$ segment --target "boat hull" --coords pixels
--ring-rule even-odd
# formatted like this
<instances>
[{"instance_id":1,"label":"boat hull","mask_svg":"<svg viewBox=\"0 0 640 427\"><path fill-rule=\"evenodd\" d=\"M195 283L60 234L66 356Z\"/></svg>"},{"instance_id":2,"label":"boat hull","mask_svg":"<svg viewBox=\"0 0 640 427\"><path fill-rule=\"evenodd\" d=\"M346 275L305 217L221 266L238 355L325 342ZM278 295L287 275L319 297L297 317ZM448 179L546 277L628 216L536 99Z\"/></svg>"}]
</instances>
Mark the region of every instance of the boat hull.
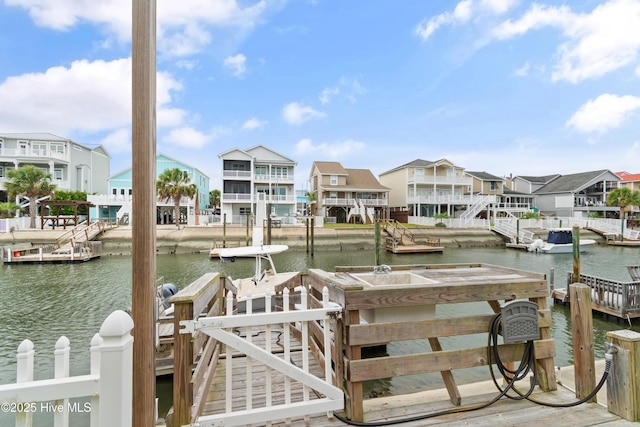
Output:
<instances>
[{"instance_id":1,"label":"boat hull","mask_svg":"<svg viewBox=\"0 0 640 427\"><path fill-rule=\"evenodd\" d=\"M571 253L573 252L573 243L569 243L567 244L546 244L540 248L537 249L537 251L550 254ZM588 246L597 242L589 239L587 240L580 241L580 252L585 252Z\"/></svg>"}]
</instances>

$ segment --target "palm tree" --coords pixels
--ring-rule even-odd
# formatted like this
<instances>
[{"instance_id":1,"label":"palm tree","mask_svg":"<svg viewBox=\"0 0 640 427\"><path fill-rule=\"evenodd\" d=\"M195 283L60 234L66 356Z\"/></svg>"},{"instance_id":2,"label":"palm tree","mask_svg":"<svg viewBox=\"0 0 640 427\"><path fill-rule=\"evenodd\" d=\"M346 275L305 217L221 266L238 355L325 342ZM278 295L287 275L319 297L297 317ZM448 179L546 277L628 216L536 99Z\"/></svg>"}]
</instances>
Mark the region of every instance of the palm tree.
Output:
<instances>
[{"instance_id":1,"label":"palm tree","mask_svg":"<svg viewBox=\"0 0 640 427\"><path fill-rule=\"evenodd\" d=\"M37 203L37 199L46 196L53 194L56 188L55 184L51 183L51 175L41 169L31 165L27 165L7 171L7 180L4 185L10 197L20 196L29 199L30 228L36 228Z\"/></svg>"},{"instance_id":2,"label":"palm tree","mask_svg":"<svg viewBox=\"0 0 640 427\"><path fill-rule=\"evenodd\" d=\"M166 202L173 200L174 206L174 216L175 224L179 227L180 205L180 201L183 196L187 196L191 199L197 192L197 188L195 184L190 182L191 180L187 172L177 168L173 168L166 170L159 175L156 185L156 190L159 197Z\"/></svg>"},{"instance_id":3,"label":"palm tree","mask_svg":"<svg viewBox=\"0 0 640 427\"><path fill-rule=\"evenodd\" d=\"M212 190L211 190L209 194L210 200L209 202L213 209L214 215L220 204L221 198L221 194L220 190L216 189Z\"/></svg>"},{"instance_id":4,"label":"palm tree","mask_svg":"<svg viewBox=\"0 0 640 427\"><path fill-rule=\"evenodd\" d=\"M15 216L17 211L21 210L20 209L19 205L15 203L11 202L3 202L1 203L0 204L0 218L10 218Z\"/></svg>"},{"instance_id":5,"label":"palm tree","mask_svg":"<svg viewBox=\"0 0 640 427\"><path fill-rule=\"evenodd\" d=\"M606 202L607 206L618 206L620 209L620 220L624 219L624 213L628 207L640 205L640 192L631 190L627 187L621 187L613 190L607 195L607 200Z\"/></svg>"},{"instance_id":6,"label":"palm tree","mask_svg":"<svg viewBox=\"0 0 640 427\"><path fill-rule=\"evenodd\" d=\"M316 214L316 207L317 209L316 202L316 193L311 191L309 191L305 193L305 197L307 198L309 204L312 205L312 212L307 211L307 215L312 214L315 218Z\"/></svg>"}]
</instances>

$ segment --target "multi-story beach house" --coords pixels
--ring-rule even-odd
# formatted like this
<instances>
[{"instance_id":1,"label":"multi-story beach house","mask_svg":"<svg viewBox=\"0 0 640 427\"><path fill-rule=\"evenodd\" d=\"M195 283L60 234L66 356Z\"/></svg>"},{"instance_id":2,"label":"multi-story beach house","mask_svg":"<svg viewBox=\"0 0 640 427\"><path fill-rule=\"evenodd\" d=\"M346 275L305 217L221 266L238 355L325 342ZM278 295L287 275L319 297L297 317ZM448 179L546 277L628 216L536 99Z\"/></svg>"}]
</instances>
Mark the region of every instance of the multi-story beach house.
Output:
<instances>
[{"instance_id":1,"label":"multi-story beach house","mask_svg":"<svg viewBox=\"0 0 640 427\"><path fill-rule=\"evenodd\" d=\"M473 179L464 173L464 168L455 165L447 159L442 159L435 161L417 159L380 174L380 183L390 189L389 198L389 206L393 208L407 208L410 216L432 217L440 213L454 218L474 202L471 193Z\"/></svg>"},{"instance_id":2,"label":"multi-story beach house","mask_svg":"<svg viewBox=\"0 0 640 427\"><path fill-rule=\"evenodd\" d=\"M7 171L25 165L34 165L52 176L52 181L60 190L71 191L82 191L88 194L97 193L106 193L108 187L107 178L109 176L110 156L102 145L92 148L49 133L0 133L0 201L8 201L8 195L1 184L7 180Z\"/></svg>"},{"instance_id":3,"label":"multi-story beach house","mask_svg":"<svg viewBox=\"0 0 640 427\"><path fill-rule=\"evenodd\" d=\"M466 175L472 178L471 192L473 203L463 215L471 218L473 208L477 213L473 214L473 217L479 216L484 218L495 217L521 217L524 213L529 211L534 207L535 196L531 194L520 192L514 190L514 183L511 178L503 177L499 177L486 172L465 171Z\"/></svg>"},{"instance_id":4,"label":"multi-story beach house","mask_svg":"<svg viewBox=\"0 0 640 427\"><path fill-rule=\"evenodd\" d=\"M608 170L598 170L564 175L550 175L543 177L515 177L516 189L524 189L528 187L536 198L536 206L543 215L547 216L570 217L587 217L593 214L606 217L615 217L619 211L618 207L608 207L606 203L608 194L619 186L621 179L618 175Z\"/></svg>"},{"instance_id":5,"label":"multi-story beach house","mask_svg":"<svg viewBox=\"0 0 640 427\"><path fill-rule=\"evenodd\" d=\"M297 199L294 184L294 178L296 162L262 145L258 145L244 150L236 148L223 152L218 155L222 162L222 171L223 177L221 194L220 209L221 214L227 223L240 224L245 224L248 216L256 213L259 206L269 210L265 213L282 221L295 221ZM260 212L260 216L265 212Z\"/></svg>"},{"instance_id":6,"label":"multi-story beach house","mask_svg":"<svg viewBox=\"0 0 640 427\"><path fill-rule=\"evenodd\" d=\"M324 217L326 221L340 223L373 223L376 217L381 218L388 218L389 196L389 188L383 185L378 181L370 170L345 168L338 162L315 161L310 172L310 192L314 194L316 216Z\"/></svg>"},{"instance_id":7,"label":"multi-story beach house","mask_svg":"<svg viewBox=\"0 0 640 427\"><path fill-rule=\"evenodd\" d=\"M640 174L637 173L635 174L624 171L620 171L615 174L620 177L619 187L624 188L622 187L629 188L632 192L636 191L640 191ZM631 216L636 216L640 210L640 207L636 206L631 206L629 214Z\"/></svg>"},{"instance_id":8,"label":"multi-story beach house","mask_svg":"<svg viewBox=\"0 0 640 427\"><path fill-rule=\"evenodd\" d=\"M96 207L91 209L91 217L101 219L116 219L122 224L130 224L131 216L131 202L136 193L132 183L133 179L131 167L111 175L108 179L108 188L104 193L87 197ZM187 172L193 184L197 186L197 192L194 198L183 197L180 203L181 207L180 223L190 223L196 221L197 215L203 213L209 204L209 177L198 169L163 154L158 154L156 158L156 172L159 177L166 170L176 168ZM173 214L174 204L172 200L165 200L157 199L156 203L157 209L157 224L174 224Z\"/></svg>"}]
</instances>

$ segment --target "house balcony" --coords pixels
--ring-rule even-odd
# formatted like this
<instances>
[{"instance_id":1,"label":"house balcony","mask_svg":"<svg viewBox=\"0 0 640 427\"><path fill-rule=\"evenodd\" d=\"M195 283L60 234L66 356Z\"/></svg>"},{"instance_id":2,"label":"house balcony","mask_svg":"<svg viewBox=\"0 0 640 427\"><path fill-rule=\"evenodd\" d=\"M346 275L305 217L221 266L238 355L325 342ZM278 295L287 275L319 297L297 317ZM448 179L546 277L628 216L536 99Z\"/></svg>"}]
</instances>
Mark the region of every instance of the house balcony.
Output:
<instances>
[{"instance_id":1,"label":"house balcony","mask_svg":"<svg viewBox=\"0 0 640 427\"><path fill-rule=\"evenodd\" d=\"M435 176L424 175L422 176L413 176L408 178L408 184L415 184L419 185L424 184L430 185L469 186L473 185L473 179L469 177L451 176Z\"/></svg>"},{"instance_id":2,"label":"house balcony","mask_svg":"<svg viewBox=\"0 0 640 427\"><path fill-rule=\"evenodd\" d=\"M87 195L87 200L95 205L112 206L120 206L131 203L133 196L131 195ZM171 199L167 201L164 199L156 198L156 206L174 206L173 200ZM193 199L186 197L182 197L180 200L180 206L189 206L193 205Z\"/></svg>"},{"instance_id":3,"label":"house balcony","mask_svg":"<svg viewBox=\"0 0 640 427\"><path fill-rule=\"evenodd\" d=\"M248 171L227 170L223 170L223 179L234 180L236 180L251 181L252 177L252 172Z\"/></svg>"},{"instance_id":4,"label":"house balcony","mask_svg":"<svg viewBox=\"0 0 640 427\"><path fill-rule=\"evenodd\" d=\"M294 177L291 175L277 175L259 174L255 174L253 178L255 183L260 183L283 184L294 184Z\"/></svg>"},{"instance_id":5,"label":"house balcony","mask_svg":"<svg viewBox=\"0 0 640 427\"><path fill-rule=\"evenodd\" d=\"M388 206L388 199L365 199L343 198L325 198L321 200L323 206L354 206L355 202L359 202L368 207L383 207Z\"/></svg>"},{"instance_id":6,"label":"house balcony","mask_svg":"<svg viewBox=\"0 0 640 427\"><path fill-rule=\"evenodd\" d=\"M420 196L407 197L407 204L414 204L437 205L443 204L456 205L470 205L474 203L474 196L468 195L420 195Z\"/></svg>"},{"instance_id":7,"label":"house balcony","mask_svg":"<svg viewBox=\"0 0 640 427\"><path fill-rule=\"evenodd\" d=\"M253 200L252 195L248 193L221 193L221 203L233 203L237 202L246 203L251 203Z\"/></svg>"},{"instance_id":8,"label":"house balcony","mask_svg":"<svg viewBox=\"0 0 640 427\"><path fill-rule=\"evenodd\" d=\"M14 159L18 158L23 159L38 159L35 161L41 161L56 160L68 162L70 156L66 153L61 153L56 151L35 149L22 149L2 148L0 151L0 158L7 158Z\"/></svg>"}]
</instances>

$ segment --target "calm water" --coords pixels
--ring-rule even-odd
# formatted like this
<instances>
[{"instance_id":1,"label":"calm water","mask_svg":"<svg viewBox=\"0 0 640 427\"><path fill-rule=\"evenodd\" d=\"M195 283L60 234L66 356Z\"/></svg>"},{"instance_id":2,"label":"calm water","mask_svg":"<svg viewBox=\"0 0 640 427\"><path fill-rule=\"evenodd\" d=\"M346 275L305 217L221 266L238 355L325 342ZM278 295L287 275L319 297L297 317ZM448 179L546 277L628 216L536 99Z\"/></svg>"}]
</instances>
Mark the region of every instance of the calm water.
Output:
<instances>
[{"instance_id":1,"label":"calm water","mask_svg":"<svg viewBox=\"0 0 640 427\"><path fill-rule=\"evenodd\" d=\"M14 382L16 365L15 356L17 347L23 339L27 338L34 342L36 351L36 379L52 378L53 374L53 352L56 340L63 334L71 340L71 374L87 374L89 369L88 354L91 337L98 331L103 320L114 310L129 307L131 303L131 259L127 257L105 257L98 260L81 264L0 266L0 369L0 384ZM482 262L548 274L554 268L556 287L565 286L566 276L572 269L572 254L545 255L500 248L475 248L471 249L446 249L443 254L394 255L387 253L383 254L382 263L393 265L405 264ZM234 263L221 264L216 260L210 260L207 254L193 255L160 255L157 262L158 276L183 288L206 272L219 271L235 278L250 276L253 271L253 261L240 259ZM593 246L587 252L581 255L581 273L625 281L630 281L625 265L640 264L640 248ZM274 256L276 267L281 271L304 271L309 268L320 268L332 271L336 265L372 265L376 262L373 250L340 252L320 251L312 258L304 251L292 251ZM556 365L572 364L571 347L571 330L569 308L561 306L553 306L553 335L556 341L557 352ZM404 393L440 384L439 377L415 376L372 384L375 393ZM606 331L629 328L629 323L607 319L594 315L594 328L596 347L596 357L602 357ZM428 350L426 342L392 343L387 350L389 354L400 354ZM453 316L469 312L469 304L446 306L446 313L439 308L438 316ZM158 394L170 395L170 383L164 382L158 385ZM442 340L444 348L455 344L455 340ZM486 337L476 337L479 345L486 345ZM486 303L478 303L477 311L487 310ZM465 379L474 381L476 373L470 371ZM36 419L36 425L50 425L50 422ZM0 426L5 424L0 413ZM631 329L640 331L635 323Z\"/></svg>"}]
</instances>

